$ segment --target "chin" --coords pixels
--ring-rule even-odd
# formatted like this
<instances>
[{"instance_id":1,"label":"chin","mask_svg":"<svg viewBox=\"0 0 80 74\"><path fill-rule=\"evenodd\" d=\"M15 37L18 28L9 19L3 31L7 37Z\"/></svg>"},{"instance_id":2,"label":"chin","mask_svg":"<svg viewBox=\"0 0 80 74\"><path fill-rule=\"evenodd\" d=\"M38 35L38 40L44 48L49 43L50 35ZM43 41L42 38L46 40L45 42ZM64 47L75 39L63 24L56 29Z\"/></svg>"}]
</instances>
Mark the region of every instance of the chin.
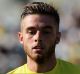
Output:
<instances>
[{"instance_id":1,"label":"chin","mask_svg":"<svg viewBox=\"0 0 80 74\"><path fill-rule=\"evenodd\" d=\"M43 57L39 56L38 57L36 60L37 63L40 64L44 64L44 62L45 62Z\"/></svg>"}]
</instances>

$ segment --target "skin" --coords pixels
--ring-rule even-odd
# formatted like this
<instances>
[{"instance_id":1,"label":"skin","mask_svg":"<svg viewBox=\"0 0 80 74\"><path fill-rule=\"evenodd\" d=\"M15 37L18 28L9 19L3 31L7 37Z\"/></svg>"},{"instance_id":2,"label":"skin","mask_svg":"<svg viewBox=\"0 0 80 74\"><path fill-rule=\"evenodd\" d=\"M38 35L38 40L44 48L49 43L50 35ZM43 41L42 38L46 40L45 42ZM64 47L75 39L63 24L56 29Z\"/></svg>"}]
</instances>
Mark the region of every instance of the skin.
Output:
<instances>
[{"instance_id":1,"label":"skin","mask_svg":"<svg viewBox=\"0 0 80 74\"><path fill-rule=\"evenodd\" d=\"M27 15L22 19L21 24L21 32L18 33L20 43L23 45L24 49L25 53L26 51L27 59L27 64L29 69L35 72L45 72L49 71L54 68L56 64L55 51L55 47L58 42L59 42L60 38L60 32L58 32L58 28L56 26L57 24L53 17L52 17L48 15L32 14L28 15Z\"/></svg>"}]
</instances>

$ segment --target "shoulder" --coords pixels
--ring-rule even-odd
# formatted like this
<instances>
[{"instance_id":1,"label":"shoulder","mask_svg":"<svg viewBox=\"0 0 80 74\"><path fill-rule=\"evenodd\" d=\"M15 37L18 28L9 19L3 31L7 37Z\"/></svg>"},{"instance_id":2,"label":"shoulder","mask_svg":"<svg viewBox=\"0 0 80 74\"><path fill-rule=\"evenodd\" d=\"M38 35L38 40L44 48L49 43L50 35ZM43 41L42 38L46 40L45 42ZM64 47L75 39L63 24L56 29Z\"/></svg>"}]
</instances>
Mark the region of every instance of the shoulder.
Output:
<instances>
[{"instance_id":1,"label":"shoulder","mask_svg":"<svg viewBox=\"0 0 80 74\"><path fill-rule=\"evenodd\" d=\"M61 65L68 66L74 68L78 67L76 65L64 60L58 59L58 60Z\"/></svg>"},{"instance_id":2,"label":"shoulder","mask_svg":"<svg viewBox=\"0 0 80 74\"><path fill-rule=\"evenodd\" d=\"M15 74L24 73L25 72L25 68L27 64L25 64L21 66L7 73L8 74Z\"/></svg>"},{"instance_id":3,"label":"shoulder","mask_svg":"<svg viewBox=\"0 0 80 74\"><path fill-rule=\"evenodd\" d=\"M80 74L80 70L78 66L69 62L62 60L58 59L60 67L65 71L69 72L70 74L70 72L74 74Z\"/></svg>"}]
</instances>

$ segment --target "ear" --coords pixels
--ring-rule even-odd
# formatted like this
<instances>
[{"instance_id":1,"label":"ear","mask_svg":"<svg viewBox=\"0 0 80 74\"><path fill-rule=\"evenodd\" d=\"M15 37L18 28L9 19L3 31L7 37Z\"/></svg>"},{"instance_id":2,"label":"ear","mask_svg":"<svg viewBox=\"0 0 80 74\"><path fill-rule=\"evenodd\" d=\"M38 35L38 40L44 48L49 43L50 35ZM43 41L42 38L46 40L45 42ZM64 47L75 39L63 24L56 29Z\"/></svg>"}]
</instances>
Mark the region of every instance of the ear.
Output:
<instances>
[{"instance_id":1,"label":"ear","mask_svg":"<svg viewBox=\"0 0 80 74\"><path fill-rule=\"evenodd\" d=\"M21 32L18 32L18 38L21 44L23 44L23 36Z\"/></svg>"},{"instance_id":2,"label":"ear","mask_svg":"<svg viewBox=\"0 0 80 74\"><path fill-rule=\"evenodd\" d=\"M58 32L56 38L56 44L58 44L60 42L61 32Z\"/></svg>"}]
</instances>

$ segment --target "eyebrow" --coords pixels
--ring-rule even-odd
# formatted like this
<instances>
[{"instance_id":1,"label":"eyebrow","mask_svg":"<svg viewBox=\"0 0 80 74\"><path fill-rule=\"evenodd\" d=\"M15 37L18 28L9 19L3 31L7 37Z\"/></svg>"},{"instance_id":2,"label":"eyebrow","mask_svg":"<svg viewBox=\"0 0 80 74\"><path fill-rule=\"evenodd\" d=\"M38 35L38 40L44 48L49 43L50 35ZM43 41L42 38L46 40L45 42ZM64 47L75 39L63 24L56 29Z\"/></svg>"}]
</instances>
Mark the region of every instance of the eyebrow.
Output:
<instances>
[{"instance_id":1,"label":"eyebrow","mask_svg":"<svg viewBox=\"0 0 80 74\"><path fill-rule=\"evenodd\" d=\"M34 27L30 26L32 27L28 27L27 30L34 29L36 28Z\"/></svg>"},{"instance_id":2,"label":"eyebrow","mask_svg":"<svg viewBox=\"0 0 80 74\"><path fill-rule=\"evenodd\" d=\"M42 28L52 29L52 26L45 26Z\"/></svg>"},{"instance_id":3,"label":"eyebrow","mask_svg":"<svg viewBox=\"0 0 80 74\"><path fill-rule=\"evenodd\" d=\"M52 26L44 26L40 29L52 29ZM35 27L31 26L26 29L27 30L29 30L37 28Z\"/></svg>"}]
</instances>

